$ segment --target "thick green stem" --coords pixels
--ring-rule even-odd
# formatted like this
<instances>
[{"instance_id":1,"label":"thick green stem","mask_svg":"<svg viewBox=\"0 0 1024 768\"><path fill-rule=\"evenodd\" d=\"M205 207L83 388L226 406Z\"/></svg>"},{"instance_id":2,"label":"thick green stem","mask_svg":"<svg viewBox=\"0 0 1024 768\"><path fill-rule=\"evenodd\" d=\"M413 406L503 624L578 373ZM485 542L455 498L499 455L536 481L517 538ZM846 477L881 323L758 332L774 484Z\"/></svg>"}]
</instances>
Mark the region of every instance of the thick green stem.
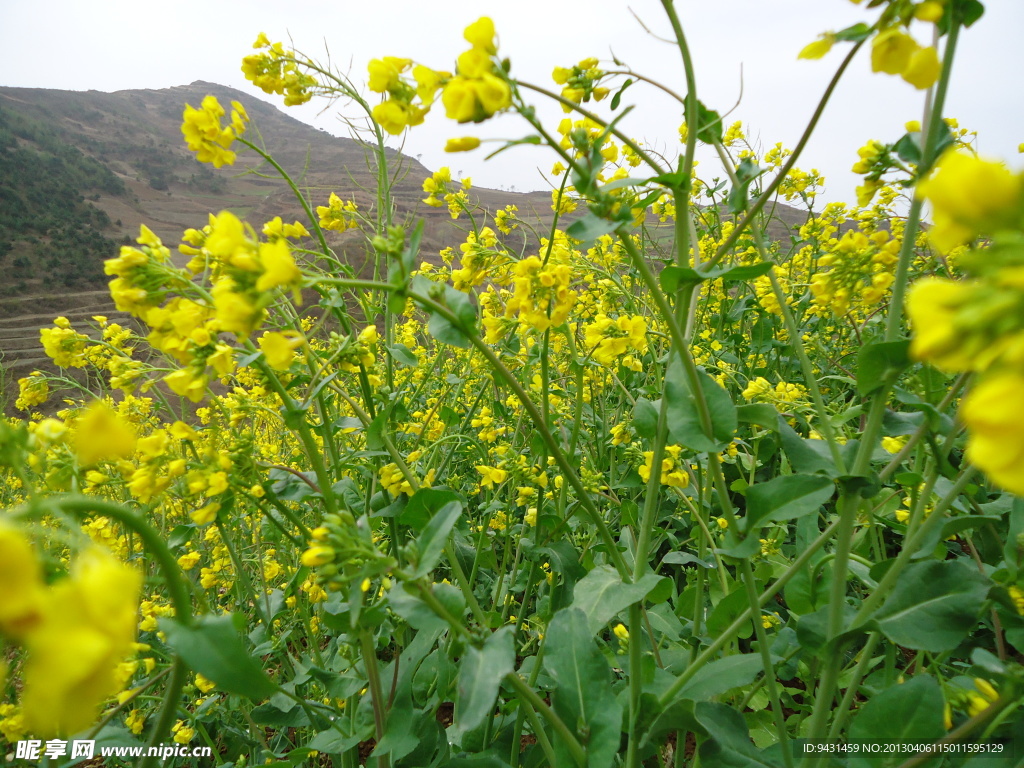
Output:
<instances>
[{"instance_id":1,"label":"thick green stem","mask_svg":"<svg viewBox=\"0 0 1024 768\"><path fill-rule=\"evenodd\" d=\"M362 629L359 634L361 650L368 680L374 717L376 740L378 744L383 737L385 726L384 700L373 639L368 630ZM376 760L378 768L388 768L390 761L389 755L381 755Z\"/></svg>"}]
</instances>

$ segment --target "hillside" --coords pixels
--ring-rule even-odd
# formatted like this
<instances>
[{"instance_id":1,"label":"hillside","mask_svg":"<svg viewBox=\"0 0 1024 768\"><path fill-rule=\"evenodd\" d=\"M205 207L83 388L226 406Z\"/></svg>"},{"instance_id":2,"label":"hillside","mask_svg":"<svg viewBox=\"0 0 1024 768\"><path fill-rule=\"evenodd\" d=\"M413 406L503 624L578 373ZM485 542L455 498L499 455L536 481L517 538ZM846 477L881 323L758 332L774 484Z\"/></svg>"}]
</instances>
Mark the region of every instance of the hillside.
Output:
<instances>
[{"instance_id":1,"label":"hillside","mask_svg":"<svg viewBox=\"0 0 1024 768\"><path fill-rule=\"evenodd\" d=\"M96 313L122 320L104 292L103 260L116 254L119 243L133 241L144 222L173 249L185 229L205 225L209 213L228 209L258 225L278 215L287 220L303 219L302 209L284 182L252 152L241 152L236 165L217 170L196 161L183 142L180 129L184 104L198 105L210 93L226 105L234 99L244 104L252 120L248 138L264 146L296 181L313 205L325 204L331 192L357 201L361 209L371 213L375 204L376 170L372 153L361 141L334 137L297 120L273 106L231 88L199 81L188 85L158 90L132 90L110 93L0 87L0 276L0 390L9 396L14 380L47 363L39 344L38 328L61 314L80 324ZM426 221L421 255L435 260L440 249L465 239L458 222L454 226L447 211L422 204L422 181L432 172L413 159L392 151L388 160L394 177L395 222ZM551 225L550 195L546 192L520 193L473 188L471 199L490 213L514 203L521 217L543 233ZM358 273L366 263L365 241L361 232L329 233L329 243ZM806 214L780 205L771 234L782 239Z\"/></svg>"}]
</instances>

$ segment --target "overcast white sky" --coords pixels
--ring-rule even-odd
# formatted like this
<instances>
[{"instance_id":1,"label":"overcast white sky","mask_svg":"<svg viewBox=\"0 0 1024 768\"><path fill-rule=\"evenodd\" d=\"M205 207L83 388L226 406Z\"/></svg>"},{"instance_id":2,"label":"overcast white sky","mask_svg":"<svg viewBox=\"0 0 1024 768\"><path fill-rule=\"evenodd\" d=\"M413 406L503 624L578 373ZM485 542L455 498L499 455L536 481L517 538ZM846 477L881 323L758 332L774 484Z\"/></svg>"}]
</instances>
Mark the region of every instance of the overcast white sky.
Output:
<instances>
[{"instance_id":1,"label":"overcast white sky","mask_svg":"<svg viewBox=\"0 0 1024 768\"><path fill-rule=\"evenodd\" d=\"M455 2L448 0L392 0L386 3L308 0L219 0L51 0L44 2L0 0L0 46L6 58L0 85L101 91L167 87L202 80L225 84L269 100L242 78L238 65L261 30L272 39L293 39L296 48L318 59L329 49L333 63L363 83L368 59L385 55L408 56L436 68L452 68L454 57L465 48L461 29L481 15L493 17L499 34L501 54L511 58L515 76L551 87L552 66L567 66L589 55L608 60L613 54L633 68L685 92L678 52L646 33L630 12L630 7L657 35L671 34L658 0L557 2L542 0ZM796 61L797 52L821 32L875 19L877 12L840 0L677 0L677 7L694 52L700 98L719 111L732 108L740 94L742 65L743 101L729 119L743 119L765 148L779 141L792 147L843 53L839 48L820 62ZM1024 69L1024 1L988 0L986 16L962 36L961 56L945 111L979 133L979 151L1021 167L1017 146L1024 140L1024 91L1018 81ZM901 136L903 122L920 117L923 96L898 78L872 74L865 49L831 103L816 137L798 166L819 168L827 177L826 199L851 200L857 180L849 171L859 147L870 137L889 142ZM483 165L485 151L447 156L442 150L446 137L466 135L522 137L527 131L519 118L507 118L480 126L459 126L444 119L440 108L406 138L405 151L433 169L444 164L473 177L476 185L525 191L546 188L536 168L549 169L554 158L533 147L513 150ZM653 92L634 87L623 101L642 104L624 125L632 135L664 149L676 147L680 110ZM290 113L342 136L347 131L335 116L309 104ZM915 29L921 43L928 40L928 24ZM556 106L546 113L556 122L562 115ZM707 161L700 170L706 178L714 175Z\"/></svg>"}]
</instances>

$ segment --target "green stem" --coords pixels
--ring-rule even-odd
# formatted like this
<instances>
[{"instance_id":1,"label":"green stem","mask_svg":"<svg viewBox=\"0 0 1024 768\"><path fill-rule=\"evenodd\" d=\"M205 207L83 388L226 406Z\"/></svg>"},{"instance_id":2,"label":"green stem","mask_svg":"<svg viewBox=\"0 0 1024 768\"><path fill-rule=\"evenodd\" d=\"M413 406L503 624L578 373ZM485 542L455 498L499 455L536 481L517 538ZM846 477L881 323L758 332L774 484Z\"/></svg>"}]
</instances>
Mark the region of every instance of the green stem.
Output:
<instances>
[{"instance_id":1,"label":"green stem","mask_svg":"<svg viewBox=\"0 0 1024 768\"><path fill-rule=\"evenodd\" d=\"M576 737L561 718L541 699L539 695L522 680L517 673L513 672L505 676L504 681L510 685L521 699L526 702L537 712L544 716L558 737L568 749L575 764L581 768L587 765L586 754Z\"/></svg>"},{"instance_id":2,"label":"green stem","mask_svg":"<svg viewBox=\"0 0 1024 768\"><path fill-rule=\"evenodd\" d=\"M377 661L376 650L371 636L368 630L361 629L359 635L362 654L369 685L375 725L376 740L379 744L384 734L384 701ZM377 758L378 768L387 768L390 764L389 755L382 755Z\"/></svg>"},{"instance_id":3,"label":"green stem","mask_svg":"<svg viewBox=\"0 0 1024 768\"><path fill-rule=\"evenodd\" d=\"M716 655L755 614L748 605L733 622L721 632L717 638L700 653L686 669L659 697L658 702L660 709L666 707L701 668ZM810 560L813 556L832 536L838 526L838 522L833 522L811 543L793 561L786 570L774 583L757 597L758 610L776 595Z\"/></svg>"},{"instance_id":4,"label":"green stem","mask_svg":"<svg viewBox=\"0 0 1024 768\"><path fill-rule=\"evenodd\" d=\"M631 577L630 571L606 522L583 485L581 480L545 423L543 415L514 375L502 362L491 348L483 342L474 329L465 327L461 322L447 307L428 297L417 295L415 299L431 311L436 312L460 329L470 343L487 358L492 367L506 381L530 416L535 426L565 477L576 492L579 501L595 526L607 550L607 555L623 580L628 581Z\"/></svg>"},{"instance_id":5,"label":"green stem","mask_svg":"<svg viewBox=\"0 0 1024 768\"><path fill-rule=\"evenodd\" d=\"M745 558L741 561L741 572L747 595L749 607L752 613L752 619L760 653L767 687L784 762L788 768L792 768L793 762L788 743L788 736L785 720L785 714L782 708L771 651L764 625L762 624L759 599L756 589L755 578L749 559Z\"/></svg>"}]
</instances>

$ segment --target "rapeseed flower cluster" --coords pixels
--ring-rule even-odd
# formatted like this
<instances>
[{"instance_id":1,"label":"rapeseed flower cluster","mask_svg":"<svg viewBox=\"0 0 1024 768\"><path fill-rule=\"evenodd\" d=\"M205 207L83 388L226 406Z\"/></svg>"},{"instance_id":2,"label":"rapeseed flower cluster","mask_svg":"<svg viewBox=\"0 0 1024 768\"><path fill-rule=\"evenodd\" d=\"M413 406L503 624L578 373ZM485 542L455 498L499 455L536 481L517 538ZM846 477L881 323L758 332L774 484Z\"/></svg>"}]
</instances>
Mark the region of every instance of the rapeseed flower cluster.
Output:
<instances>
[{"instance_id":1,"label":"rapeseed flower cluster","mask_svg":"<svg viewBox=\"0 0 1024 768\"><path fill-rule=\"evenodd\" d=\"M1014 492L1024 493L1024 430L1020 421L1024 398L1024 252L1020 240L1024 225L1024 178L997 163L952 149L942 156L935 171L919 185L919 193L933 205L935 226L928 235L936 248L944 253L980 236L992 237L993 245L985 251L965 255L959 260L972 276L960 281L931 276L915 283L908 297L907 308L914 330L911 355L947 371L974 371L980 378L962 403L961 415L970 432L966 456L1001 485Z\"/></svg>"},{"instance_id":2,"label":"rapeseed flower cluster","mask_svg":"<svg viewBox=\"0 0 1024 768\"><path fill-rule=\"evenodd\" d=\"M99 548L82 552L76 559L68 576L46 585L38 556L23 532L5 523L0 528L0 634L20 644L26 651L20 713L28 732L45 737L74 734L94 722L101 704L120 690L117 667L134 649L136 619L141 575Z\"/></svg>"},{"instance_id":3,"label":"rapeseed flower cluster","mask_svg":"<svg viewBox=\"0 0 1024 768\"><path fill-rule=\"evenodd\" d=\"M283 44L279 42L271 43L264 33L260 33L252 47L261 52L243 58L242 69L244 76L267 94L285 95L284 102L286 106L300 105L309 101L317 90L319 83L309 72L309 62L300 62L296 57L295 52L284 48Z\"/></svg>"},{"instance_id":4,"label":"rapeseed flower cluster","mask_svg":"<svg viewBox=\"0 0 1024 768\"><path fill-rule=\"evenodd\" d=\"M226 112L213 95L206 95L199 110L187 104L183 114L184 121L181 129L189 149L195 153L199 161L212 163L216 168L233 164L237 154L229 149L236 139L244 133L249 118L243 106L238 101L232 101L231 124L223 127L220 120Z\"/></svg>"}]
</instances>

